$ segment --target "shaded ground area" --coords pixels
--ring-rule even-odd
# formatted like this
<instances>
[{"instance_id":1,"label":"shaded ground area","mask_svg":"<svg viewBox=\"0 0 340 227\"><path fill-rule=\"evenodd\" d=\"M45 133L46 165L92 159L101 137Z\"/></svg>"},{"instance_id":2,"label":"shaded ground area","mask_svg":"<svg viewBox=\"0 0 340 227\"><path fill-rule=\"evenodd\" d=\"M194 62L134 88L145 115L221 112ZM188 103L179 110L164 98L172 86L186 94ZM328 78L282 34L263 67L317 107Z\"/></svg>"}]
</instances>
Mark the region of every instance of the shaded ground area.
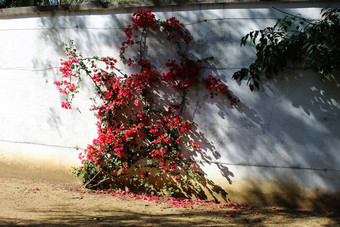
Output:
<instances>
[{"instance_id":1,"label":"shaded ground area","mask_svg":"<svg viewBox=\"0 0 340 227\"><path fill-rule=\"evenodd\" d=\"M115 193L115 195L84 191L77 191L80 185L79 181L66 173L55 172L36 169L20 168L5 164L0 162L0 226L6 226L10 225L39 226L149 226L270 226L340 226L340 214L333 211L318 211L296 210L272 207L252 207L248 205L228 204L215 204L208 202L188 204L183 209L181 203L175 203L171 200L152 200L132 198L127 195L122 195Z\"/></svg>"}]
</instances>

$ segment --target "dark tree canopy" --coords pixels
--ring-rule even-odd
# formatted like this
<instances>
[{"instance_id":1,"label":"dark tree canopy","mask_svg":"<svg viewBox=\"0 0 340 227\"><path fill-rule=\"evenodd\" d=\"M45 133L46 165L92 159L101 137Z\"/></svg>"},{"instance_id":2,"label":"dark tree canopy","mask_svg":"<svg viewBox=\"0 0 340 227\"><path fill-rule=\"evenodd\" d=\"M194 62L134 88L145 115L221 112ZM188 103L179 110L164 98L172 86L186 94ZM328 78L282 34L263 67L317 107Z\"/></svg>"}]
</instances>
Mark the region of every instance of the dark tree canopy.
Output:
<instances>
[{"instance_id":1,"label":"dark tree canopy","mask_svg":"<svg viewBox=\"0 0 340 227\"><path fill-rule=\"evenodd\" d=\"M0 0L0 8L22 7L27 6L50 6L54 5L71 4L76 4L84 2L84 0Z\"/></svg>"},{"instance_id":2,"label":"dark tree canopy","mask_svg":"<svg viewBox=\"0 0 340 227\"><path fill-rule=\"evenodd\" d=\"M52 6L59 5L76 4L88 2L96 2L93 0L0 0L0 8L10 8L15 7L34 6ZM98 2L102 3L106 3L118 1L131 1L129 0L95 0Z\"/></svg>"},{"instance_id":3,"label":"dark tree canopy","mask_svg":"<svg viewBox=\"0 0 340 227\"><path fill-rule=\"evenodd\" d=\"M286 69L289 62L293 62L304 68L309 68L318 73L324 78L336 77L335 72L340 66L340 9L333 8L329 9L322 9L321 12L322 19L318 20L313 20L307 19L297 16L288 16L283 19L278 20L276 24L272 27L268 27L262 30L252 31L241 39L241 46L246 46L247 40L256 46L256 59L248 68L244 68L234 73L233 78L237 80L248 79L248 85L251 90L259 87L259 82L261 77L270 77Z\"/></svg>"}]
</instances>

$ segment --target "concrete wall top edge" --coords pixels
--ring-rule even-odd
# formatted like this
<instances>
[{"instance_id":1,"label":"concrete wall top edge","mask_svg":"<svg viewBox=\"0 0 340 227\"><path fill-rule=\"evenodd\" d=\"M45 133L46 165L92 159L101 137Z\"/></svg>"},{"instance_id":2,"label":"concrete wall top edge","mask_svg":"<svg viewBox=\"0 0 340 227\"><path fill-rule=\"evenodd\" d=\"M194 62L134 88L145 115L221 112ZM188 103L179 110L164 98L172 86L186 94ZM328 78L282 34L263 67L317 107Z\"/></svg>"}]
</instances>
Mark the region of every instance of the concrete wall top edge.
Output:
<instances>
[{"instance_id":1,"label":"concrete wall top edge","mask_svg":"<svg viewBox=\"0 0 340 227\"><path fill-rule=\"evenodd\" d=\"M98 1L93 1L76 5L49 6L43 7L34 6L24 7L10 8L0 9L0 18L6 18L20 16L31 16L43 14L52 14L69 12L79 12L96 11L119 10L130 8L137 8L168 7L179 6L202 5L225 4L254 4L287 3L310 3L314 2L325 3L329 3L340 2L340 0L331 0L327 1L313 0L188 0L184 1L176 0L132 0L133 1L116 2L106 3L102 3Z\"/></svg>"}]
</instances>

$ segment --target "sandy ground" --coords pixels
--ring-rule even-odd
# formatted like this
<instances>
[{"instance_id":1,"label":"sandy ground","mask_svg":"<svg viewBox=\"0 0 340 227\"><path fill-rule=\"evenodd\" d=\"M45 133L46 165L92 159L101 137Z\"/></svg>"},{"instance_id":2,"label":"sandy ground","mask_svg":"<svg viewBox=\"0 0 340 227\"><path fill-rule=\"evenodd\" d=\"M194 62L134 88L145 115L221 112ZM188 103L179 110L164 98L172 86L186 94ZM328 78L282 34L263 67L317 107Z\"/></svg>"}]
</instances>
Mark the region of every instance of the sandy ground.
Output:
<instances>
[{"instance_id":1,"label":"sandy ground","mask_svg":"<svg viewBox=\"0 0 340 227\"><path fill-rule=\"evenodd\" d=\"M31 169L0 163L0 226L7 226L15 225L34 226L161 226L340 226L340 216L338 212L332 211L317 211L295 210L273 207L253 207L246 205L214 204L207 202L192 204L182 208L182 203L174 203L169 200L162 199L158 200L151 200L131 198L127 195L120 195L116 193L112 197L112 193L106 194L89 193L88 191L79 191L80 182L67 173L47 171L40 169Z\"/></svg>"}]
</instances>

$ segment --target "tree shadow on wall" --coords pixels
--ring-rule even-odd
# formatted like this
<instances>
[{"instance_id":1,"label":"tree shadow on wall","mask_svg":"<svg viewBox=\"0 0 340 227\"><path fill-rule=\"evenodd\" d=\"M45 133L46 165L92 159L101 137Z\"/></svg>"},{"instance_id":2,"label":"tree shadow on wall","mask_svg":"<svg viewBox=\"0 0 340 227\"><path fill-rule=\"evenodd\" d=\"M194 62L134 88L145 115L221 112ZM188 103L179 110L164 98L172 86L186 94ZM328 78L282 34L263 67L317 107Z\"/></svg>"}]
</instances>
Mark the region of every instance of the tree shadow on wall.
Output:
<instances>
[{"instance_id":1,"label":"tree shadow on wall","mask_svg":"<svg viewBox=\"0 0 340 227\"><path fill-rule=\"evenodd\" d=\"M299 184L313 184L313 182L306 182L305 178L312 176L316 178L314 187L336 190L339 185L333 180L339 176L339 158L336 154L340 143L339 122L340 110L339 106L340 100L339 81L325 81L321 82L321 78L308 70L290 69L272 80L264 80L260 91L251 93L243 83L240 88L234 80L231 87L240 95L241 104L233 111L221 97L212 100L198 87L187 96L192 97L191 102L187 107L187 111L194 121L199 122L205 138L209 141L214 141L219 155L215 157L240 166L272 166L282 168L282 173L290 168L297 169L301 175L297 176ZM201 34L212 34L198 40L194 39L193 47L193 55L198 58L213 56L212 50L219 49L217 53L225 52L223 54L218 54L218 58L206 67L206 73L214 75L226 81L230 82L232 74L241 63L248 62L254 54L254 48L243 48L237 51L233 50L233 46L239 46L239 39L248 32L242 33L242 29L250 18L255 18L250 24L256 22L263 23L261 17L270 19L268 24L275 23L275 18L286 16L271 9L268 14L255 13L257 8L248 10L242 6L235 6L236 9L247 15L244 20L224 20L206 21L190 12L184 21L191 21L187 24L196 39ZM263 179L276 183L287 180L278 178L275 182L271 179L276 177L274 172L264 171L259 167L251 175L258 176L258 180ZM276 200L282 204L291 202L286 198L278 196ZM203 33L202 24L210 32ZM203 17L210 18L212 15L202 13ZM295 14L293 8L285 11ZM284 178L293 178L288 173ZM221 21L229 25L225 28ZM330 170L327 174L323 170ZM223 33L218 28L222 28Z\"/></svg>"}]
</instances>

